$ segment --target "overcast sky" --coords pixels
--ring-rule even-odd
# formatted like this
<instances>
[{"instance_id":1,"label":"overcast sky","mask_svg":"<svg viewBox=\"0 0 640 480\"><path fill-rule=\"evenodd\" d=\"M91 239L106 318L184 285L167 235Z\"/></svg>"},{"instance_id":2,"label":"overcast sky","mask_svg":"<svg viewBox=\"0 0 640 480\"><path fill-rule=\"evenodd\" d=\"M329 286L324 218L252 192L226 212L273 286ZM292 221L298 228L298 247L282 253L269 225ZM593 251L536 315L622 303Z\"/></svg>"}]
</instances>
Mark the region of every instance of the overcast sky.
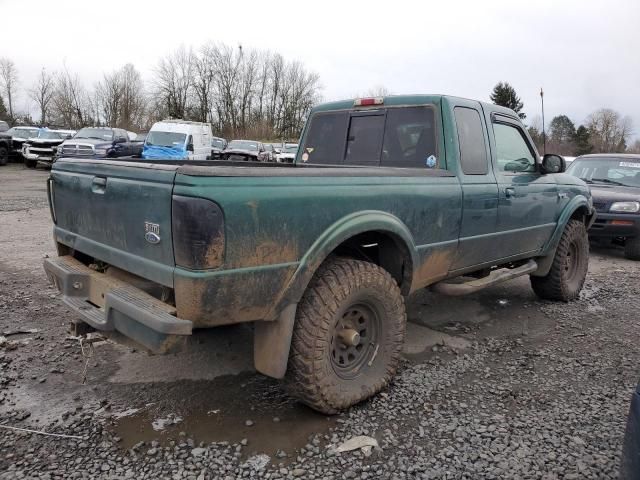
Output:
<instances>
[{"instance_id":1,"label":"overcast sky","mask_svg":"<svg viewBox=\"0 0 640 480\"><path fill-rule=\"evenodd\" d=\"M208 41L272 50L291 60L299 60L320 75L325 100L350 97L382 84L393 93L445 93L486 101L493 86L500 80L511 82L523 101L529 121L540 113L540 87L544 88L547 123L555 115L565 113L578 125L596 108L609 107L633 118L636 137L640 131L640 0L472 1L332 1L289 1L101 0L0 0L0 55L13 59L19 71L21 88L15 107L38 114L25 93L42 67L57 71L65 61L70 70L78 72L89 86L101 78L102 73L132 62L148 79L159 58L183 44L197 47Z\"/></svg>"}]
</instances>

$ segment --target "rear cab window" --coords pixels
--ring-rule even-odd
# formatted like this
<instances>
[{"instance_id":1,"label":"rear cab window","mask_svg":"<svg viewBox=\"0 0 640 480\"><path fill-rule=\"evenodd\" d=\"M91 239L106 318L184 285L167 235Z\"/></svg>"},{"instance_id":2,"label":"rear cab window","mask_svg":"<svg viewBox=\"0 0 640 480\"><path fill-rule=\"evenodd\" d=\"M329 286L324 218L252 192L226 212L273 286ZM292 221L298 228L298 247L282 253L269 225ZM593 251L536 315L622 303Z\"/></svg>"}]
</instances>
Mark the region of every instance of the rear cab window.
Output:
<instances>
[{"instance_id":1,"label":"rear cab window","mask_svg":"<svg viewBox=\"0 0 640 480\"><path fill-rule=\"evenodd\" d=\"M310 119L302 150L301 160L308 165L377 166L407 168L438 168L437 133L436 117L434 106L408 106L377 108L369 110L347 110L315 113Z\"/></svg>"}]
</instances>

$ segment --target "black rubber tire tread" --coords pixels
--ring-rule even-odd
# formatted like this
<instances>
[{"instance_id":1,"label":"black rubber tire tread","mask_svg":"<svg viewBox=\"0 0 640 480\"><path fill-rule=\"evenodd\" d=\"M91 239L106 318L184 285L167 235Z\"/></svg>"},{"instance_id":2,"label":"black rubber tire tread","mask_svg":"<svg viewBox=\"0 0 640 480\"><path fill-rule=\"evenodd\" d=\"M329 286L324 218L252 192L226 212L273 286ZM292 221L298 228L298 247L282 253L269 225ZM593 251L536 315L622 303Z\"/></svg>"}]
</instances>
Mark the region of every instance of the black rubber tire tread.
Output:
<instances>
[{"instance_id":1,"label":"black rubber tire tread","mask_svg":"<svg viewBox=\"0 0 640 480\"><path fill-rule=\"evenodd\" d=\"M0 146L0 166L6 165L8 163L9 157L9 152L7 148L3 146Z\"/></svg>"},{"instance_id":2,"label":"black rubber tire tread","mask_svg":"<svg viewBox=\"0 0 640 480\"><path fill-rule=\"evenodd\" d=\"M406 325L406 316L404 300L397 284L388 272L375 264L350 258L330 257L321 266L313 277L298 306L285 382L289 394L310 407L325 414L335 414L374 395L387 386L395 374L401 355ZM381 318L383 332L379 344L381 352L375 357L374 367L369 366L366 373L356 380L345 381L336 375L329 359L331 331L341 310L353 295L358 295L361 291L374 292L385 311Z\"/></svg>"},{"instance_id":3,"label":"black rubber tire tread","mask_svg":"<svg viewBox=\"0 0 640 480\"><path fill-rule=\"evenodd\" d=\"M625 258L632 260L640 260L640 238L628 238L625 240L624 251Z\"/></svg>"},{"instance_id":4,"label":"black rubber tire tread","mask_svg":"<svg viewBox=\"0 0 640 480\"><path fill-rule=\"evenodd\" d=\"M35 169L37 166L37 161L35 160L29 160L25 159L24 162L26 167L31 169Z\"/></svg>"},{"instance_id":5,"label":"black rubber tire tread","mask_svg":"<svg viewBox=\"0 0 640 480\"><path fill-rule=\"evenodd\" d=\"M582 221L578 220L572 219L567 224L559 242L551 268L549 272L546 276L542 277L531 276L530 278L532 287L537 296L543 299L568 302L577 298L584 284L588 268L589 254L589 243L585 225ZM571 288L566 279L564 267L565 259L569 250L570 244L576 241L579 254L579 269L583 271L577 287Z\"/></svg>"}]
</instances>

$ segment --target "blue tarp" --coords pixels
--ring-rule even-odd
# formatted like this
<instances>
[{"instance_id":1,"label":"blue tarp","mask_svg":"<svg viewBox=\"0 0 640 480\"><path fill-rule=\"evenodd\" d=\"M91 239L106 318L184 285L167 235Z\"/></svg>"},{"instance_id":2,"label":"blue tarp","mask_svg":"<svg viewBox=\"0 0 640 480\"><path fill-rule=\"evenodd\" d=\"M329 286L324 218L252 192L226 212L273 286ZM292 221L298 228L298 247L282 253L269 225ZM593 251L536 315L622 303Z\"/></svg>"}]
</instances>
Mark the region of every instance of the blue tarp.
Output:
<instances>
[{"instance_id":1,"label":"blue tarp","mask_svg":"<svg viewBox=\"0 0 640 480\"><path fill-rule=\"evenodd\" d=\"M171 147L151 145L144 144L142 154L142 159L154 159L183 160L188 158L188 154L184 145Z\"/></svg>"}]
</instances>

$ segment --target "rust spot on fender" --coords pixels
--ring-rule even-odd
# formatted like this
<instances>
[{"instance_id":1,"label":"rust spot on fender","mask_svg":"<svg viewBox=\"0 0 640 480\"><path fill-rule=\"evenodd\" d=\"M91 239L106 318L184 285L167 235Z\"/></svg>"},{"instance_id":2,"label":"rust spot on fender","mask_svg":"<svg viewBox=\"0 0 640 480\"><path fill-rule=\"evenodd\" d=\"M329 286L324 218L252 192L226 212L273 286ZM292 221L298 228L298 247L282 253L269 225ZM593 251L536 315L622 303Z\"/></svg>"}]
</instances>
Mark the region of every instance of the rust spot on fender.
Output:
<instances>
[{"instance_id":1,"label":"rust spot on fender","mask_svg":"<svg viewBox=\"0 0 640 480\"><path fill-rule=\"evenodd\" d=\"M446 277L454 257L454 251L450 250L435 250L428 256L416 270L413 278L412 287L412 291L422 288Z\"/></svg>"},{"instance_id":2,"label":"rust spot on fender","mask_svg":"<svg viewBox=\"0 0 640 480\"><path fill-rule=\"evenodd\" d=\"M262 270L246 272L238 272L205 278L188 278L177 276L174 282L175 296L177 315L181 318L191 320L194 324L194 328L198 328L261 320L272 320L268 316L275 302L279 298L295 270L295 265L272 270Z\"/></svg>"}]
</instances>

